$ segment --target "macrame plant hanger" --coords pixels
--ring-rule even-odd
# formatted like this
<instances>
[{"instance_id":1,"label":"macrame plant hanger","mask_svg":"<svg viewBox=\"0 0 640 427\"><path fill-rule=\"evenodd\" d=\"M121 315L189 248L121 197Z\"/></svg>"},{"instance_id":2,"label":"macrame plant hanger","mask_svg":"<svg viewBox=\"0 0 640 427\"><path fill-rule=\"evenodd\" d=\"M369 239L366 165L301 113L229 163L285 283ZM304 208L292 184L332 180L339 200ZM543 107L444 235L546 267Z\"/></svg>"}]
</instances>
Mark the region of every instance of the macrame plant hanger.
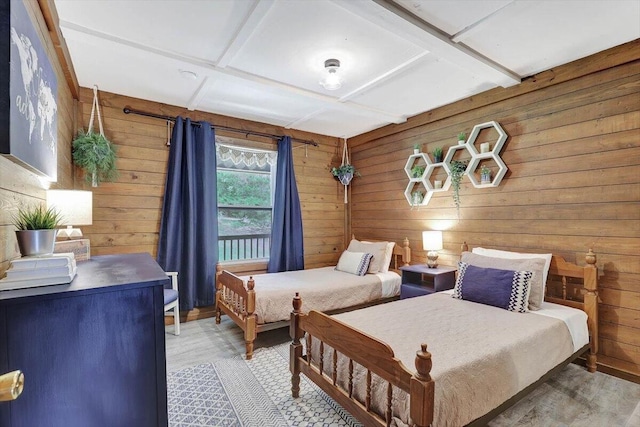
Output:
<instances>
[{"instance_id":1,"label":"macrame plant hanger","mask_svg":"<svg viewBox=\"0 0 640 427\"><path fill-rule=\"evenodd\" d=\"M93 101L90 119L88 127L88 133L92 133L93 129L94 119L96 111L97 111L97 115L100 134L101 136L105 137L98 99L98 89L97 85L94 85L93 90ZM92 187L98 187L97 178L95 172L92 175Z\"/></svg>"},{"instance_id":2,"label":"macrame plant hanger","mask_svg":"<svg viewBox=\"0 0 640 427\"><path fill-rule=\"evenodd\" d=\"M353 178L353 173L347 173L339 176L340 181L344 186L344 203L347 204L348 202L348 186ZM350 165L349 160L349 155L347 146L347 142L346 138L343 138L343 146L342 161L341 166Z\"/></svg>"}]
</instances>

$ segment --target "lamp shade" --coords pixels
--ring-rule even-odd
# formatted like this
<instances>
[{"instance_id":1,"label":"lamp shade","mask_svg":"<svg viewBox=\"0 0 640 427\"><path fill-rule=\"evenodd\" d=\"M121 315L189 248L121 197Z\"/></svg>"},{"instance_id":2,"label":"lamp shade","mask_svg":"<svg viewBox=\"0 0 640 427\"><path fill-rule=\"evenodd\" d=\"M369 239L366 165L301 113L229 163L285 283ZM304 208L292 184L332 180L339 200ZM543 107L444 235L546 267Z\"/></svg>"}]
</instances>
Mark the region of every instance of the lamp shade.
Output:
<instances>
[{"instance_id":1,"label":"lamp shade","mask_svg":"<svg viewBox=\"0 0 640 427\"><path fill-rule=\"evenodd\" d=\"M92 191L68 190L48 190L46 197L47 208L54 208L60 215L62 219L61 225L73 226L84 225L92 225Z\"/></svg>"},{"instance_id":2,"label":"lamp shade","mask_svg":"<svg viewBox=\"0 0 640 427\"><path fill-rule=\"evenodd\" d=\"M437 251L443 249L442 231L423 231L422 238L423 236L423 249L430 251Z\"/></svg>"}]
</instances>

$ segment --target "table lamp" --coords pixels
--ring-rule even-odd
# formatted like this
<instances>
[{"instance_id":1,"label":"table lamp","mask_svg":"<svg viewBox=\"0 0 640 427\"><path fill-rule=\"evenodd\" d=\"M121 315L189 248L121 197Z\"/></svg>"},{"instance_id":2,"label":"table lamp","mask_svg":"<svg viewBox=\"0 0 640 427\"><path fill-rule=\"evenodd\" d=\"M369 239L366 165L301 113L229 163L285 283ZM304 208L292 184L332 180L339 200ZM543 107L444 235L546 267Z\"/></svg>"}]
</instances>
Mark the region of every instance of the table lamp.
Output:
<instances>
[{"instance_id":1,"label":"table lamp","mask_svg":"<svg viewBox=\"0 0 640 427\"><path fill-rule=\"evenodd\" d=\"M430 268L437 268L438 251L443 249L442 231L423 231L423 248L427 253L427 266Z\"/></svg>"},{"instance_id":2,"label":"table lamp","mask_svg":"<svg viewBox=\"0 0 640 427\"><path fill-rule=\"evenodd\" d=\"M61 225L66 225L66 229L60 229L57 234L58 238L75 239L83 237L80 228L74 228L74 226L85 225L92 225L92 191L68 190L48 190L46 197L47 208L54 208L60 215L62 219Z\"/></svg>"}]
</instances>

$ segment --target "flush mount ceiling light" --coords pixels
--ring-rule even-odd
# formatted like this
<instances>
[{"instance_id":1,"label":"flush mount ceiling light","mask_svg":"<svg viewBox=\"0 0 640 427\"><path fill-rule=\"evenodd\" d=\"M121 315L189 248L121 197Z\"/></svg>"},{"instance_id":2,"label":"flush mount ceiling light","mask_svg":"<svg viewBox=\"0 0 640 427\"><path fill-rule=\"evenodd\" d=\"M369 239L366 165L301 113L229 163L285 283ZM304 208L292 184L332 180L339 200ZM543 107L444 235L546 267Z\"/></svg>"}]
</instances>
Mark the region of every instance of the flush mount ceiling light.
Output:
<instances>
[{"instance_id":1,"label":"flush mount ceiling light","mask_svg":"<svg viewBox=\"0 0 640 427\"><path fill-rule=\"evenodd\" d=\"M197 75L195 72L187 70L179 70L180 75L184 78L190 80L195 80L197 79Z\"/></svg>"},{"instance_id":2,"label":"flush mount ceiling light","mask_svg":"<svg viewBox=\"0 0 640 427\"><path fill-rule=\"evenodd\" d=\"M342 84L342 80L337 72L340 66L340 61L337 59L327 59L324 64L327 74L324 79L319 82L326 90L336 90L340 88Z\"/></svg>"}]
</instances>

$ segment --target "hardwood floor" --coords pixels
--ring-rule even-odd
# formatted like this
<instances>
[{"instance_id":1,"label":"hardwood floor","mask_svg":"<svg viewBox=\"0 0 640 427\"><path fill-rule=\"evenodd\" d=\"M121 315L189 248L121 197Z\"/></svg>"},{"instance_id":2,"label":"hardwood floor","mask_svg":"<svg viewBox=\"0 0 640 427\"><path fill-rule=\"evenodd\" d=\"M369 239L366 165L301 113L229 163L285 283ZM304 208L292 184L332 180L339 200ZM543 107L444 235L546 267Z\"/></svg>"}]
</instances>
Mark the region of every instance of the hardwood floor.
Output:
<instances>
[{"instance_id":1,"label":"hardwood floor","mask_svg":"<svg viewBox=\"0 0 640 427\"><path fill-rule=\"evenodd\" d=\"M491 421L489 425L493 427L520 426L541 427L562 426L579 427L640 427L640 384L630 382L599 372L592 375L576 364L570 364L558 375L542 384L526 397ZM171 372L199 364L237 356L244 353L244 342L241 330L227 318L223 317L221 324L216 326L214 318L204 319L181 324L181 336L174 336L172 326L166 326L167 371ZM288 328L284 328L259 334L254 348L268 347L289 341Z\"/></svg>"}]
</instances>

